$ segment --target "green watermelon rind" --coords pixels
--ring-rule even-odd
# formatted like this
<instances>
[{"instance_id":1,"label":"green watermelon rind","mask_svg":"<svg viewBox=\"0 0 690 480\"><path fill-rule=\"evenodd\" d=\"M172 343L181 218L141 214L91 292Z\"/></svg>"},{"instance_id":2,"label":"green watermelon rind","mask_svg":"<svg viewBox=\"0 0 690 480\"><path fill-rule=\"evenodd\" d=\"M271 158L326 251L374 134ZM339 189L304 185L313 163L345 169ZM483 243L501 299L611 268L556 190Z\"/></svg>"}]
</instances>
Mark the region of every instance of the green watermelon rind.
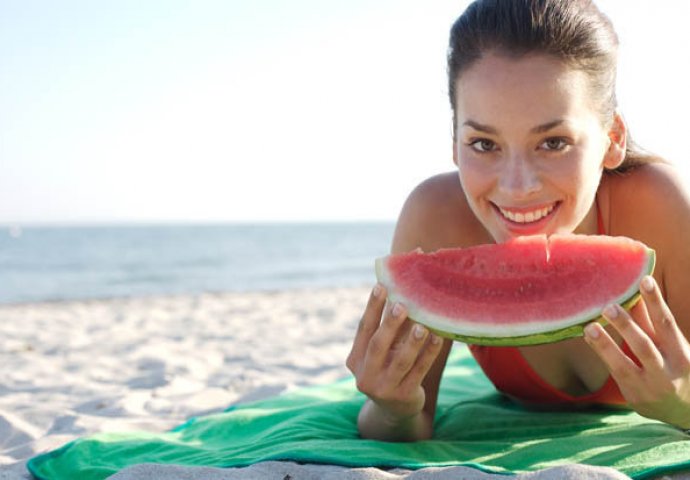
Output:
<instances>
[{"instance_id":1,"label":"green watermelon rind","mask_svg":"<svg viewBox=\"0 0 690 480\"><path fill-rule=\"evenodd\" d=\"M444 328L439 328L438 321L429 319L429 317L438 317L432 314L428 315L423 308L396 291L385 264L386 256L376 260L376 275L378 279L388 290L388 299L392 302L399 302L407 307L408 313L410 319L425 326L431 331L442 337L470 344L490 346L524 346L551 343L583 335L584 328L587 324L596 321L603 325L607 323L600 313L603 307L594 314L590 311L580 317L570 318L565 321L567 325L550 330L537 331L522 335L499 335L493 332L486 335L466 334L450 331ZM623 295L617 299L613 299L610 303L617 303L627 310L633 307L640 298L639 283L644 276L651 275L654 269L656 257L653 249L647 248L647 265L640 273L637 279ZM448 326L451 322L444 322Z\"/></svg>"},{"instance_id":2,"label":"green watermelon rind","mask_svg":"<svg viewBox=\"0 0 690 480\"><path fill-rule=\"evenodd\" d=\"M589 323L596 322L605 327L608 323L603 315L586 320L581 323L560 329L542 333L529 335L508 337L483 337L469 336L440 331L432 328L428 327L430 331L442 337L469 344L487 346L527 346L551 343L582 336L585 328ZM632 297L619 305L627 310L631 309L640 299L642 295L638 292Z\"/></svg>"}]
</instances>

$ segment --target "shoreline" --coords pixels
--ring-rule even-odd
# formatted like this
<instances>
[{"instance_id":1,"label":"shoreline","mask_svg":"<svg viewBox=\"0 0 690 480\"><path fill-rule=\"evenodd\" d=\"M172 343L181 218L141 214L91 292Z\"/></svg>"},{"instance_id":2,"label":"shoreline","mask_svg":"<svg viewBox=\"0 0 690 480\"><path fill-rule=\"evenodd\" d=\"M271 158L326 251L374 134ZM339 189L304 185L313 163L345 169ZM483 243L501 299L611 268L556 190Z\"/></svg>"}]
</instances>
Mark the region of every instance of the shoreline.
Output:
<instances>
[{"instance_id":1,"label":"shoreline","mask_svg":"<svg viewBox=\"0 0 690 480\"><path fill-rule=\"evenodd\" d=\"M3 308L11 308L37 306L58 306L73 303L97 303L122 302L142 300L170 299L209 296L224 297L228 296L262 294L273 295L287 293L301 294L307 292L317 293L335 290L371 290L377 281L373 273L371 282L360 282L349 285L338 286L324 285L287 287L283 288L275 287L258 288L243 290L206 290L197 292L136 294L130 295L117 295L98 297L62 298L22 301L0 301L0 314Z\"/></svg>"}]
</instances>

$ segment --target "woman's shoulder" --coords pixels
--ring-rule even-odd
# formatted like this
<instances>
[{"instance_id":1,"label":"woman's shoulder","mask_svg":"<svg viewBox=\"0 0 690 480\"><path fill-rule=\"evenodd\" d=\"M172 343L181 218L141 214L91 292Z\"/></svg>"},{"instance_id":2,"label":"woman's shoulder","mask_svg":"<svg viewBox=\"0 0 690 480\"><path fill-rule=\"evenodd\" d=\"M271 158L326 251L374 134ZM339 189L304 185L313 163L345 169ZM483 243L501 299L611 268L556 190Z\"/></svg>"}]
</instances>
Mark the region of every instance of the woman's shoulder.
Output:
<instances>
[{"instance_id":1,"label":"woman's shoulder","mask_svg":"<svg viewBox=\"0 0 690 480\"><path fill-rule=\"evenodd\" d=\"M461 183L457 172L447 172L432 176L423 181L416 186L409 195L405 205L421 209L445 207L450 208L457 207L466 204Z\"/></svg>"},{"instance_id":2,"label":"woman's shoulder","mask_svg":"<svg viewBox=\"0 0 690 480\"><path fill-rule=\"evenodd\" d=\"M619 229L636 231L645 236L650 236L656 233L671 232L681 233L680 227L690 228L690 193L680 173L674 166L664 163L653 163L639 166L623 174L609 176L607 180L610 203L610 221L612 233Z\"/></svg>"},{"instance_id":3,"label":"woman's shoulder","mask_svg":"<svg viewBox=\"0 0 690 480\"><path fill-rule=\"evenodd\" d=\"M432 251L441 248L460 246L477 243L473 238L487 234L468 206L457 172L450 172L433 176L423 181L412 190L404 204L397 223L393 244L393 251L398 252L421 248L426 251Z\"/></svg>"},{"instance_id":4,"label":"woman's shoulder","mask_svg":"<svg viewBox=\"0 0 690 480\"><path fill-rule=\"evenodd\" d=\"M610 180L618 189L627 190L632 187L640 188L652 192L659 188L668 188L672 186L675 189L682 189L686 187L683 182L681 173L675 165L664 162L655 162L636 166L623 173L609 175Z\"/></svg>"},{"instance_id":5,"label":"woman's shoulder","mask_svg":"<svg viewBox=\"0 0 690 480\"><path fill-rule=\"evenodd\" d=\"M608 178L610 206L609 210L610 226L609 234L627 236L642 241L657 252L657 266L655 275L677 310L682 311L685 316L690 315L690 301L683 300L684 306L680 308L678 299L687 297L687 289L690 285L690 277L686 276L690 268L690 250L687 246L687 240L690 236L690 193L679 171L670 164L657 163L639 166L624 175Z\"/></svg>"}]
</instances>

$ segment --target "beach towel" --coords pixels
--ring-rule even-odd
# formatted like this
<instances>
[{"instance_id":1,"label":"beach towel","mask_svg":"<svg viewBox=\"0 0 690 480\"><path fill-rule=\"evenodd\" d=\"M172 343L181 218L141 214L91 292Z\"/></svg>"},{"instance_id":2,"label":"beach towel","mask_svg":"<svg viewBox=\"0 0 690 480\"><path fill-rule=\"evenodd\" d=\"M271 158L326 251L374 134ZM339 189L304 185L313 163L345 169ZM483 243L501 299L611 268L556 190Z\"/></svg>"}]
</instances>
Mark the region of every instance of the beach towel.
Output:
<instances>
[{"instance_id":1,"label":"beach towel","mask_svg":"<svg viewBox=\"0 0 690 480\"><path fill-rule=\"evenodd\" d=\"M271 398L231 407L223 412L195 418L169 432L102 433L76 440L59 449L32 458L28 463L29 471L39 479L103 479L128 466L145 463L224 467L245 466L268 460L285 460L356 467L397 467L415 469L433 466L469 466L485 472L509 474L527 472L563 465L581 464L614 468L635 479L644 479L675 471L690 470L690 436L673 427L626 410L600 407L569 411L534 411L512 401L495 390L464 346L457 346L451 356L442 380L433 440L408 443L395 443L360 439L356 425L357 414L365 398L357 391L351 378L324 386L302 388Z\"/></svg>"}]
</instances>

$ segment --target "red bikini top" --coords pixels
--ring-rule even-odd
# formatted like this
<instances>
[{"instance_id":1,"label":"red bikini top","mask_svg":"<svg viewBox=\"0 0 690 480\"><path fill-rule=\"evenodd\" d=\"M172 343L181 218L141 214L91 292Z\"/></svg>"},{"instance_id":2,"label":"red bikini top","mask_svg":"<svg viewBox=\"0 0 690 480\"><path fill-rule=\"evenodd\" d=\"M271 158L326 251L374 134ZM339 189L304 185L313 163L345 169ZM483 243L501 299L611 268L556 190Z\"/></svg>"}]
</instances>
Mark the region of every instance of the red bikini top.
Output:
<instances>
[{"instance_id":1,"label":"red bikini top","mask_svg":"<svg viewBox=\"0 0 690 480\"><path fill-rule=\"evenodd\" d=\"M513 398L526 403L537 404L553 404L572 403L589 404L593 403L608 404L625 404L626 402L613 378L609 376L603 386L595 392L580 396L574 396L559 390L540 377L532 368L522 355L518 347L498 347L469 345L469 349L487 377L491 380L497 390ZM625 354L632 356L625 342L622 347Z\"/></svg>"},{"instance_id":2,"label":"red bikini top","mask_svg":"<svg viewBox=\"0 0 690 480\"><path fill-rule=\"evenodd\" d=\"M595 392L581 396L573 396L559 390L540 377L532 368L523 356L518 347L500 347L469 345L470 351L486 375L499 391L518 400L528 403L555 404L562 403L588 403L621 404L626 403L613 377L609 376L603 386ZM598 201L596 202L598 229L598 234L605 234L603 222L599 209ZM626 354L634 358L627 345L623 342L622 349Z\"/></svg>"}]
</instances>

